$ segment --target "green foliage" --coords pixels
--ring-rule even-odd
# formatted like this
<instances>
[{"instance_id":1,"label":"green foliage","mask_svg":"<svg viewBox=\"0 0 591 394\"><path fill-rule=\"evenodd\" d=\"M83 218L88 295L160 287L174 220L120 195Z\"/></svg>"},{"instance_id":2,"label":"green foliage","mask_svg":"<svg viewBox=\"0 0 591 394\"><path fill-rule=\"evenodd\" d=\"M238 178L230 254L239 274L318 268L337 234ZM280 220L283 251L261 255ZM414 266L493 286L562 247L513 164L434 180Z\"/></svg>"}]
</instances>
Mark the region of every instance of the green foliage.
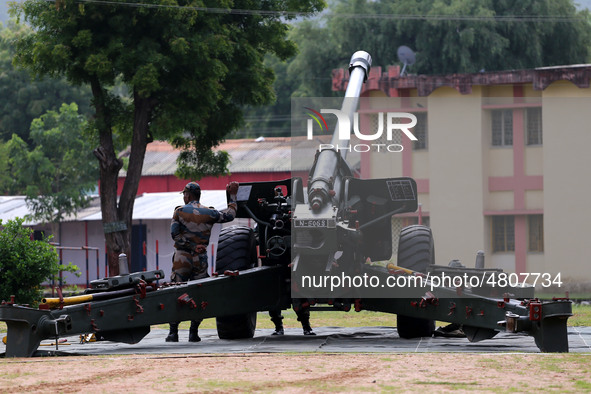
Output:
<instances>
[{"instance_id":1,"label":"green foliage","mask_svg":"<svg viewBox=\"0 0 591 394\"><path fill-rule=\"evenodd\" d=\"M9 300L11 295L15 295L17 303L24 304L36 304L42 296L42 290L40 286L43 282L52 278L62 269L73 272L78 268L70 264L65 267L59 265L59 258L54 247L49 244L47 239L40 241L32 240L32 229L23 226L24 219L17 218L4 223L0 219L0 300Z\"/></svg>"},{"instance_id":2,"label":"green foliage","mask_svg":"<svg viewBox=\"0 0 591 394\"><path fill-rule=\"evenodd\" d=\"M58 79L46 78L32 79L27 71L13 68L12 62L15 52L14 41L20 37L30 34L30 29L24 25L18 25L13 22L9 22L4 26L0 25L0 140L8 141L14 133L27 143L31 142L29 138L29 131L32 120L40 116L49 110L58 110L63 102L75 102L79 104L81 113L87 117L90 113L90 90L85 87L76 87L69 84L62 78ZM4 183L0 183L1 188Z\"/></svg>"},{"instance_id":3,"label":"green foliage","mask_svg":"<svg viewBox=\"0 0 591 394\"><path fill-rule=\"evenodd\" d=\"M36 29L35 34L17 39L16 61L38 75L64 75L74 83L94 83L95 105L102 101L103 108L98 113L98 130L117 129L122 133L130 133L129 128L117 127L116 120L122 117L129 119L140 116L148 118L150 136L160 139L172 139L178 146L193 150L193 154L182 155L180 159L189 158L183 171L190 171L196 157L201 161L214 160L213 165L205 164L199 167L218 170L223 159L202 153L223 141L225 135L242 123L242 106L269 103L274 97L272 89L273 71L262 62L266 52L284 59L295 54L295 44L286 39L287 29L282 11L296 11L314 12L323 8L323 2L319 0L275 2L256 0L233 2L205 1L203 6L252 10L263 10L269 13L239 14L204 12L188 7L196 4L184 0L167 2L167 7L131 7L126 3L113 2L109 5L87 3L79 6L74 0L61 1L58 6L39 0L26 0L14 10ZM133 105L125 105L116 97L105 95L106 88L112 85L118 76L130 89ZM161 4L157 1L149 1L144 4Z\"/></svg>"},{"instance_id":4,"label":"green foliage","mask_svg":"<svg viewBox=\"0 0 591 394\"><path fill-rule=\"evenodd\" d=\"M409 0L402 2L347 0L336 3L327 19L329 34L339 51L338 59L361 48L374 55L374 66L386 66L400 63L396 53L398 46L407 45L416 51L416 64L411 67L411 72L418 74L441 74L478 72L483 69L487 71L534 68L544 66L585 63L589 58L589 48L587 44L591 35L588 10L577 11L572 0L479 1L461 0ZM351 15L364 14L364 18L352 20Z\"/></svg>"},{"instance_id":5,"label":"green foliage","mask_svg":"<svg viewBox=\"0 0 591 394\"><path fill-rule=\"evenodd\" d=\"M287 38L288 28L285 21L296 17L292 12L317 12L325 6L322 0L292 0L278 1L256 0L208 0L196 2L189 0L147 0L137 4L116 0L107 4L67 0L51 3L44 0L27 0L12 4L12 13L32 27L32 34L19 36L15 41L15 62L38 76L63 76L73 84L90 84L95 112L93 127L98 132L100 144L93 152L99 160L102 216L105 222L123 221L128 224L128 231L105 234L113 273L117 273L116 254L129 250L132 212L147 144L154 139L168 140L192 153L179 156L190 161L181 167L184 177L199 178L204 170L222 172L227 164L227 156L207 153L242 123L242 108L246 105L259 105L271 102L274 96L271 86L274 78L273 71L262 62L268 52L283 60L295 54L295 44ZM124 163L115 153L117 140L131 142L127 174L118 200L117 176ZM120 80L127 88L129 97L114 94L113 86ZM232 12L233 8L248 12Z\"/></svg>"},{"instance_id":6,"label":"green foliage","mask_svg":"<svg viewBox=\"0 0 591 394\"><path fill-rule=\"evenodd\" d=\"M32 122L30 135L34 148L30 148L15 134L9 143L10 151L9 164L13 182L25 188L27 203L33 212L33 218L45 222L59 222L67 215L76 213L78 209L85 207L89 200L88 192L94 190L98 176L97 164L91 153L93 140L85 119L79 114L77 105L73 103L69 105L63 104L59 111L50 111Z\"/></svg>"},{"instance_id":7,"label":"green foliage","mask_svg":"<svg viewBox=\"0 0 591 394\"><path fill-rule=\"evenodd\" d=\"M13 176L14 167L20 165L12 159L15 157L21 157L28 148L26 143L21 138L14 134L12 139L6 142L0 141L0 194L9 195L20 195L24 194L27 184Z\"/></svg>"},{"instance_id":8,"label":"green foliage","mask_svg":"<svg viewBox=\"0 0 591 394\"><path fill-rule=\"evenodd\" d=\"M336 68L346 68L351 55L358 50L365 50L373 56L373 67L380 66L384 72L389 65L401 65L397 55L397 48L405 44L416 52L416 63L406 70L413 74L443 74L535 68L545 66L586 63L591 60L589 43L591 39L590 15L588 10L577 11L573 0L525 0L521 1L493 0L476 1L466 0L407 0L403 1L336 0L329 2L329 9L317 19L295 23L289 38L297 44L299 53L282 64L267 58L267 64L280 76L274 86L277 96L277 104L261 108L248 108L245 114L247 124L240 132L242 137L289 135L290 123L284 119L290 115L290 97L331 97L331 71Z\"/></svg>"},{"instance_id":9,"label":"green foliage","mask_svg":"<svg viewBox=\"0 0 591 394\"><path fill-rule=\"evenodd\" d=\"M9 167L9 155L10 149L9 144L0 141L0 194L13 194L11 193L6 193L12 182L12 178L10 174Z\"/></svg>"}]
</instances>

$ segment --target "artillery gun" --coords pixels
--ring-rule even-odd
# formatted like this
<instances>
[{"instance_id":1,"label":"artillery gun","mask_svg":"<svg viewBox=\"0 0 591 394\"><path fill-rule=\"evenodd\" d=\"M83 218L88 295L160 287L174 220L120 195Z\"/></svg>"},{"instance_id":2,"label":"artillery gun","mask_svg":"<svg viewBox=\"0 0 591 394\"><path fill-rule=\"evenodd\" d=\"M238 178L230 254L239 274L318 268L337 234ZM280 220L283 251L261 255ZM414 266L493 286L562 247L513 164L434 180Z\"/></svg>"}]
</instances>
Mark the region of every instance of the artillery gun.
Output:
<instances>
[{"instance_id":1,"label":"artillery gun","mask_svg":"<svg viewBox=\"0 0 591 394\"><path fill-rule=\"evenodd\" d=\"M348 139L335 129L330 148L317 152L309 174L306 192L303 180L297 177L271 182L242 183L238 192L238 216L251 218L257 223L256 230L240 226L225 227L220 234L216 270L214 277L177 284L157 284L165 276L162 271L134 273L95 281L83 297L44 300L38 309L18 305L12 300L0 305L0 319L8 325L6 357L31 357L42 340L94 332L99 339L136 344L149 332L151 325L177 321L216 317L219 338L228 339L248 338L254 336L257 312L290 308L294 297L314 309L371 310L397 314L398 334L404 338L431 336L435 319L460 325L470 341L489 339L502 330L531 335L542 352L568 352L566 321L572 314L571 302L565 298L542 302L534 297L532 287L441 286L444 275L469 275L481 278L498 276L499 270L480 268L469 269L434 265L433 235L428 227L415 225L403 228L399 237L395 264L375 265L366 262L392 259L392 216L417 210L417 186L412 178L356 179L345 160ZM366 52L355 52L350 63L350 78L340 113L347 117L339 120L352 124L362 88L371 67L371 57ZM401 280L411 286L384 286ZM319 277L325 286L313 285ZM341 281L335 287L335 277Z\"/></svg>"}]
</instances>

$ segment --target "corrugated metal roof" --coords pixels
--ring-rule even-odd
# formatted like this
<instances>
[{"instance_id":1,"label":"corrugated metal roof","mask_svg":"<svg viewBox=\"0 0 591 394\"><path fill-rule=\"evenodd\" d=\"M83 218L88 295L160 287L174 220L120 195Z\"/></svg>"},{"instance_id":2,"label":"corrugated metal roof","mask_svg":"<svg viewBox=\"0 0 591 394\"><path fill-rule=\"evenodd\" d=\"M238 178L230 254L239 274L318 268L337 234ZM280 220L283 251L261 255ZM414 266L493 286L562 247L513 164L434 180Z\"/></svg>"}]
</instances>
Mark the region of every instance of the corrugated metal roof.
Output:
<instances>
[{"instance_id":1,"label":"corrugated metal roof","mask_svg":"<svg viewBox=\"0 0 591 394\"><path fill-rule=\"evenodd\" d=\"M178 192L165 192L161 193L145 193L135 198L132 220L163 219L171 219L175 207L183 204L183 196ZM23 218L32 212L27 208L24 196L0 196L0 217L4 222L15 219L17 217ZM68 217L63 221L89 221L102 220L100 208L100 198L94 197L89 207L82 210L75 216ZM226 195L225 190L203 190L201 200L203 204L219 210L227 208ZM38 222L25 222L26 225L34 225L39 223Z\"/></svg>"},{"instance_id":2,"label":"corrugated metal roof","mask_svg":"<svg viewBox=\"0 0 591 394\"><path fill-rule=\"evenodd\" d=\"M229 168L231 173L246 172L287 172L291 170L290 165L290 145L280 141L270 141L254 142L250 140L239 144L235 144L222 146L219 148L225 150L230 154L231 160Z\"/></svg>"},{"instance_id":3,"label":"corrugated metal roof","mask_svg":"<svg viewBox=\"0 0 591 394\"><path fill-rule=\"evenodd\" d=\"M0 196L0 219L4 222L15 219L16 217L23 218L30 212L26 205L25 196ZM37 223L25 221L25 224L29 225L33 225Z\"/></svg>"},{"instance_id":4,"label":"corrugated metal roof","mask_svg":"<svg viewBox=\"0 0 591 394\"><path fill-rule=\"evenodd\" d=\"M159 151L155 152L146 152L142 173L142 175L165 175L170 174L175 172L177 168L176 160L178 156L178 151L162 152Z\"/></svg>"},{"instance_id":5,"label":"corrugated metal roof","mask_svg":"<svg viewBox=\"0 0 591 394\"><path fill-rule=\"evenodd\" d=\"M145 193L135 198L132 220L161 219L171 219L175 208L176 207L184 204L182 195L178 192L164 192L160 193ZM202 190L201 203L219 210L227 207L225 190ZM85 217L83 220L101 220L102 216L99 207L99 210L93 214Z\"/></svg>"},{"instance_id":6,"label":"corrugated metal roof","mask_svg":"<svg viewBox=\"0 0 591 394\"><path fill-rule=\"evenodd\" d=\"M273 172L308 171L312 165L315 153L319 143L329 143L331 135L323 135L309 141L303 137L290 138L286 137L275 137L258 140L246 139L228 140L218 146L215 150L223 150L229 153L230 157L229 172L235 173ZM142 175L173 175L177 168L176 160L181 150L176 149L166 142L156 141L148 144L145 156ZM354 168L360 168L360 154L353 152L347 156L349 164ZM126 172L122 171L120 177L126 176Z\"/></svg>"}]
</instances>

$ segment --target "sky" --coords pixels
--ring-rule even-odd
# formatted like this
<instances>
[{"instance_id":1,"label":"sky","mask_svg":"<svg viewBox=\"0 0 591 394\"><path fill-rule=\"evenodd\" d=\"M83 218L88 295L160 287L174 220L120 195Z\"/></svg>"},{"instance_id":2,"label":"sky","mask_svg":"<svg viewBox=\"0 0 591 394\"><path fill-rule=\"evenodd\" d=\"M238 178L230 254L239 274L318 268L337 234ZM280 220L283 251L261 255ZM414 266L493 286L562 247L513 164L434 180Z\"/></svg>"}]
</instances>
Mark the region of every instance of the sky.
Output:
<instances>
[{"instance_id":1,"label":"sky","mask_svg":"<svg viewBox=\"0 0 591 394\"><path fill-rule=\"evenodd\" d=\"M0 0L0 20L1 22L5 22L8 18L7 12L8 8L8 0Z\"/></svg>"}]
</instances>

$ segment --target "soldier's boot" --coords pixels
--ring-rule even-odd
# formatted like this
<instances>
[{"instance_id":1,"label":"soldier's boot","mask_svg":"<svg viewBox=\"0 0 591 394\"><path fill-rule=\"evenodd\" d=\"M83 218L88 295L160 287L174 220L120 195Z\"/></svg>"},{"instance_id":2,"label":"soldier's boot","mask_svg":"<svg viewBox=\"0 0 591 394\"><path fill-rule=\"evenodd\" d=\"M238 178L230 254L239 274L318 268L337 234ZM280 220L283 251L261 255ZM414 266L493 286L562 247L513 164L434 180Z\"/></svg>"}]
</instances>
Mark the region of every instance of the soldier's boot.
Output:
<instances>
[{"instance_id":1,"label":"soldier's boot","mask_svg":"<svg viewBox=\"0 0 591 394\"><path fill-rule=\"evenodd\" d=\"M306 336L315 336L316 334L312 329L310 325L308 324L304 324L306 325L302 325L303 330L303 334Z\"/></svg>"},{"instance_id":2,"label":"soldier's boot","mask_svg":"<svg viewBox=\"0 0 591 394\"><path fill-rule=\"evenodd\" d=\"M303 330L303 334L306 336L313 336L317 334L313 332L313 331L309 321L309 317L307 316L301 316L299 319L302 325Z\"/></svg>"},{"instance_id":3,"label":"soldier's boot","mask_svg":"<svg viewBox=\"0 0 591 394\"><path fill-rule=\"evenodd\" d=\"M282 322L283 318L284 317L280 315L278 316L273 316L271 319L275 326L275 331L271 334L274 335L284 335L284 328Z\"/></svg>"},{"instance_id":4,"label":"soldier's boot","mask_svg":"<svg viewBox=\"0 0 591 394\"><path fill-rule=\"evenodd\" d=\"M189 337L188 341L191 342L197 342L201 341L201 340L198 334L198 328L201 322L199 319L199 321L191 320L191 325L189 331Z\"/></svg>"},{"instance_id":5,"label":"soldier's boot","mask_svg":"<svg viewBox=\"0 0 591 394\"><path fill-rule=\"evenodd\" d=\"M178 342L178 329L179 323L177 322L175 323L170 323L170 328L169 333L165 340L167 342Z\"/></svg>"}]
</instances>

